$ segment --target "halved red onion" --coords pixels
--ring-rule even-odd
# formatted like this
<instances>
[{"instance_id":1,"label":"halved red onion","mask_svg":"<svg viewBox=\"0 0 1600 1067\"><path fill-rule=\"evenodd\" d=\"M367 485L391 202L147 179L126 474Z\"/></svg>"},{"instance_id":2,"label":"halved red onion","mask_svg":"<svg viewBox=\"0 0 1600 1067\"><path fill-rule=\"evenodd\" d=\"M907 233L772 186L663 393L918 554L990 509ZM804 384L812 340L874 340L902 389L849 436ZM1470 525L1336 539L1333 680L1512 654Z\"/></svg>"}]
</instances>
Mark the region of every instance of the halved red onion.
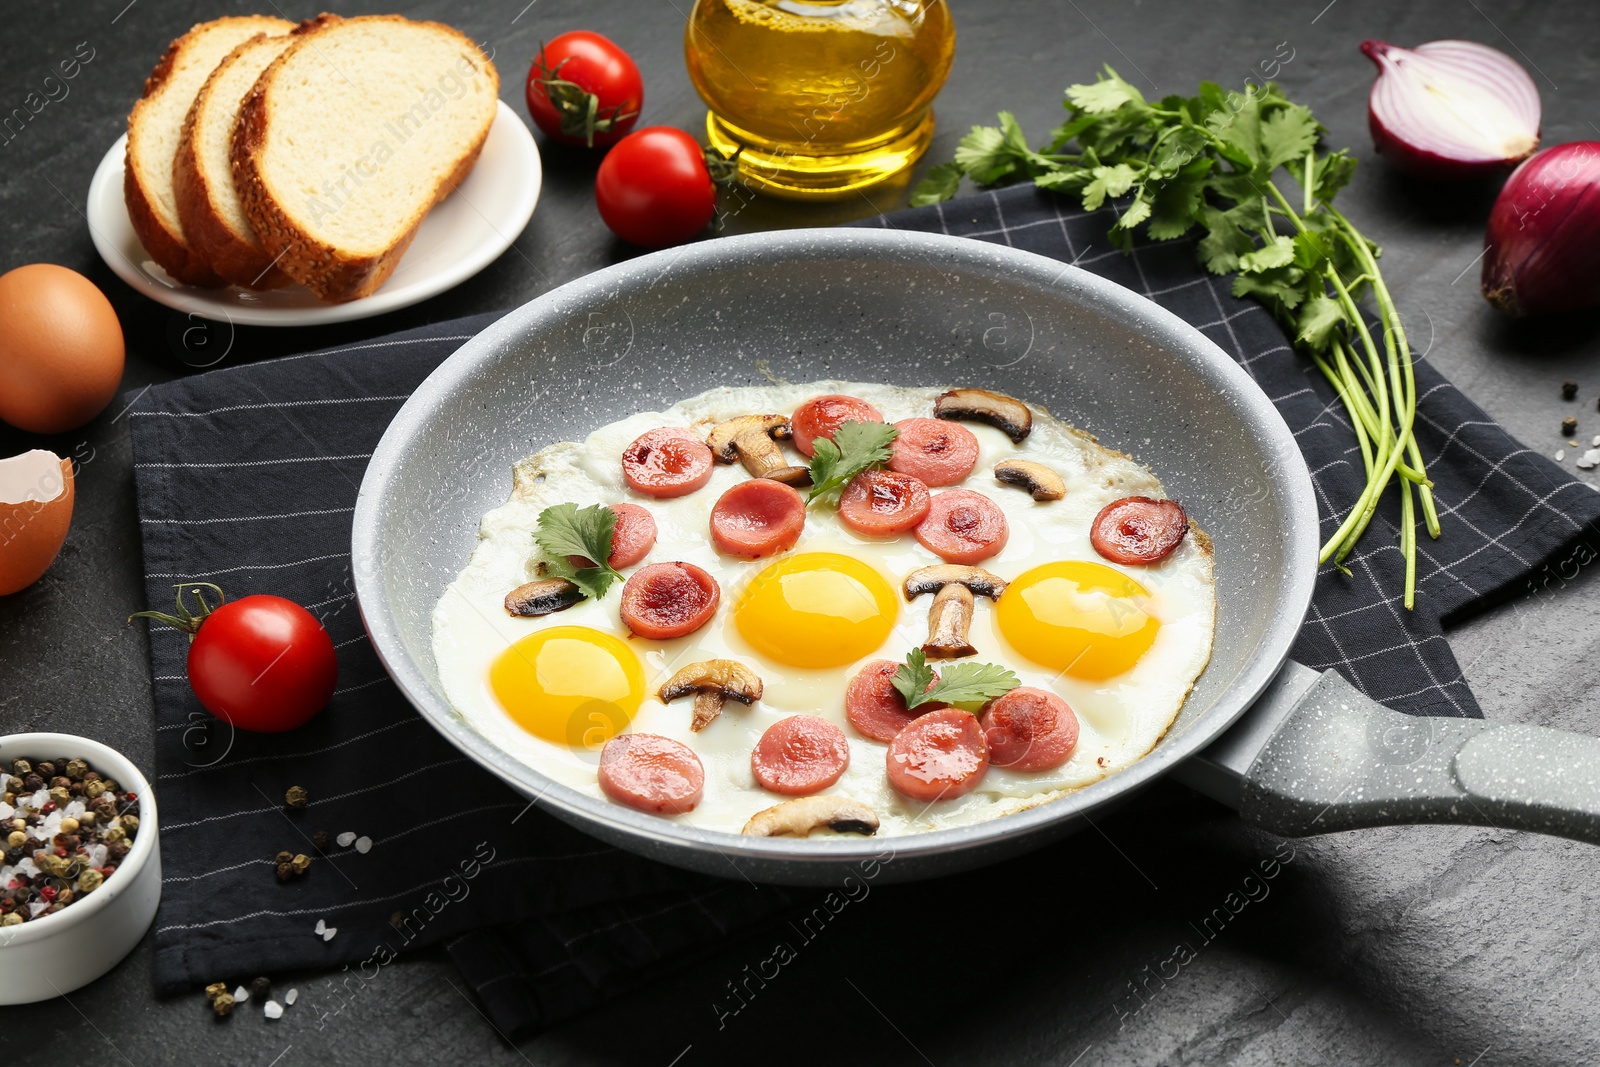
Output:
<instances>
[{"instance_id":1,"label":"halved red onion","mask_svg":"<svg viewBox=\"0 0 1600 1067\"><path fill-rule=\"evenodd\" d=\"M1566 143L1540 152L1517 168L1500 192L1489 219L1481 287L1486 298L1499 309L1514 315L1531 315L1580 309L1600 304L1600 141Z\"/></svg>"},{"instance_id":2,"label":"halved red onion","mask_svg":"<svg viewBox=\"0 0 1600 1067\"><path fill-rule=\"evenodd\" d=\"M1408 49L1369 39L1360 48L1380 70L1369 95L1369 123L1376 149L1401 169L1424 178L1461 179L1504 170L1532 154L1539 144L1541 105L1537 89L1526 71L1508 55L1485 45L1463 40L1440 40Z\"/></svg>"}]
</instances>

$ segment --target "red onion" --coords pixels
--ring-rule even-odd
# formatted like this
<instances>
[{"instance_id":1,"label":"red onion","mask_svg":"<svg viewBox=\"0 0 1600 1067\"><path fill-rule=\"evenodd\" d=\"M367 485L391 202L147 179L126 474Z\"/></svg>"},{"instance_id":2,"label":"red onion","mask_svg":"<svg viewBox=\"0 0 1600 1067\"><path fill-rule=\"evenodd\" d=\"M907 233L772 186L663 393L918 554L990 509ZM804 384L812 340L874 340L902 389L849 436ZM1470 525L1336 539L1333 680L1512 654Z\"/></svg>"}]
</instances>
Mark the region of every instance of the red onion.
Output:
<instances>
[{"instance_id":1,"label":"red onion","mask_svg":"<svg viewBox=\"0 0 1600 1067\"><path fill-rule=\"evenodd\" d=\"M1541 152L1521 165L1509 178L1492 209L1487 229L1482 284L1483 295L1496 307L1516 316L1575 310L1600 304L1600 141L1566 143Z\"/></svg>"},{"instance_id":2,"label":"red onion","mask_svg":"<svg viewBox=\"0 0 1600 1067\"><path fill-rule=\"evenodd\" d=\"M1456 40L1433 41L1411 50L1369 39L1360 48L1380 70L1369 95L1369 124L1377 151L1403 170L1422 177L1438 179L1468 178L1503 170L1534 153L1539 141L1541 106L1536 86L1523 68L1503 52L1475 42Z\"/></svg>"}]
</instances>

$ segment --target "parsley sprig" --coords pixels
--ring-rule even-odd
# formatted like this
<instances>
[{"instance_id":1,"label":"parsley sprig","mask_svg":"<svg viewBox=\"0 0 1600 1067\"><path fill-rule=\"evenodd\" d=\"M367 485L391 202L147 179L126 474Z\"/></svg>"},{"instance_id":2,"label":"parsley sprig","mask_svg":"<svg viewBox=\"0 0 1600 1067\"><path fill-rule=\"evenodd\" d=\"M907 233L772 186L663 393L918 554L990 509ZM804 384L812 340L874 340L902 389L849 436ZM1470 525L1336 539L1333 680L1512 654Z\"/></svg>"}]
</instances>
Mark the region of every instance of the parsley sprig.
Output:
<instances>
[{"instance_id":1,"label":"parsley sprig","mask_svg":"<svg viewBox=\"0 0 1600 1067\"><path fill-rule=\"evenodd\" d=\"M568 502L547 507L540 513L534 538L542 553L547 573L573 581L588 599L601 599L613 582L621 580L623 576L609 565L617 514L608 507L597 505L584 507ZM598 563L594 567L575 567L568 556L579 556Z\"/></svg>"},{"instance_id":2,"label":"parsley sprig","mask_svg":"<svg viewBox=\"0 0 1600 1067\"><path fill-rule=\"evenodd\" d=\"M1000 113L998 127L975 127L960 143L953 162L935 167L917 188L911 203L929 204L953 197L963 176L985 185L1032 179L1039 187L1077 195L1089 212L1116 198L1126 198L1110 236L1125 251L1141 224L1150 238L1168 241L1201 229L1196 251L1205 268L1216 274L1234 273L1233 294L1258 298L1287 327L1294 342L1329 380L1347 411L1365 467L1366 487L1320 554L1341 568L1370 523L1386 486L1398 475L1401 507L1400 543L1406 562L1404 602L1411 609L1415 599L1417 501L1430 536L1438 538L1441 526L1413 429L1417 399L1411 352L1401 319L1377 263L1380 252L1331 202L1352 176L1356 163L1347 150L1319 151L1323 128L1308 109L1289 101L1274 82L1235 93L1205 81L1195 97L1169 96L1153 104L1108 66L1097 82L1068 87L1065 102L1069 116L1040 150L1031 149L1012 114ZM1377 305L1382 337L1376 340L1357 301L1370 288ZM1277 185L1281 177L1293 190L1287 194Z\"/></svg>"},{"instance_id":3,"label":"parsley sprig","mask_svg":"<svg viewBox=\"0 0 1600 1067\"><path fill-rule=\"evenodd\" d=\"M948 664L936 683L922 648L910 652L890 681L904 699L908 710L929 702L936 701L956 706L980 704L1005 694L1019 685L1020 681L1014 672L1002 666L984 663L964 662Z\"/></svg>"},{"instance_id":4,"label":"parsley sprig","mask_svg":"<svg viewBox=\"0 0 1600 1067\"><path fill-rule=\"evenodd\" d=\"M843 488L861 471L887 463L891 454L890 446L899 434L897 428L882 422L852 421L843 422L835 431L831 441L820 436L814 440L815 453L809 466L812 487L806 501L808 505Z\"/></svg>"}]
</instances>

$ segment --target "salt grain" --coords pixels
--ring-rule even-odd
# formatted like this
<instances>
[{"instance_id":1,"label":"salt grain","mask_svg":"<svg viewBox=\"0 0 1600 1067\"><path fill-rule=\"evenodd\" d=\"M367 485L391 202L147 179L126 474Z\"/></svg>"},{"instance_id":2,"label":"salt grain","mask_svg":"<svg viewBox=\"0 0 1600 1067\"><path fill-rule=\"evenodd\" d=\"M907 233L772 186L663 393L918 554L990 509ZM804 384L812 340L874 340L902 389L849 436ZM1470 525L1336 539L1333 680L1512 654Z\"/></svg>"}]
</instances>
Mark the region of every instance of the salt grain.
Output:
<instances>
[{"instance_id":1,"label":"salt grain","mask_svg":"<svg viewBox=\"0 0 1600 1067\"><path fill-rule=\"evenodd\" d=\"M266 1017L270 1019L277 1019L282 1017L284 1009L282 1005L274 1000L269 1000L264 1005L263 1010Z\"/></svg>"},{"instance_id":2,"label":"salt grain","mask_svg":"<svg viewBox=\"0 0 1600 1067\"><path fill-rule=\"evenodd\" d=\"M233 998L236 1003L243 1003L249 1000L249 993L245 986L239 985L233 993Z\"/></svg>"},{"instance_id":3,"label":"salt grain","mask_svg":"<svg viewBox=\"0 0 1600 1067\"><path fill-rule=\"evenodd\" d=\"M339 834L336 838L337 844L342 847L349 847L356 839L356 833L347 831Z\"/></svg>"},{"instance_id":4,"label":"salt grain","mask_svg":"<svg viewBox=\"0 0 1600 1067\"><path fill-rule=\"evenodd\" d=\"M1555 451L1553 458L1558 462L1563 461L1566 454L1564 449Z\"/></svg>"},{"instance_id":5,"label":"salt grain","mask_svg":"<svg viewBox=\"0 0 1600 1067\"><path fill-rule=\"evenodd\" d=\"M1600 447L1588 449L1576 462L1576 466L1581 469L1592 469L1600 465Z\"/></svg>"},{"instance_id":6,"label":"salt grain","mask_svg":"<svg viewBox=\"0 0 1600 1067\"><path fill-rule=\"evenodd\" d=\"M298 992L297 988L291 988L286 992L284 999L285 1004L292 1006L296 1001L298 997Z\"/></svg>"},{"instance_id":7,"label":"salt grain","mask_svg":"<svg viewBox=\"0 0 1600 1067\"><path fill-rule=\"evenodd\" d=\"M1591 444L1595 447L1600 447L1600 435L1596 435L1592 440Z\"/></svg>"},{"instance_id":8,"label":"salt grain","mask_svg":"<svg viewBox=\"0 0 1600 1067\"><path fill-rule=\"evenodd\" d=\"M363 854L369 852L373 844L371 837L363 836L355 840L354 845L357 852Z\"/></svg>"},{"instance_id":9,"label":"salt grain","mask_svg":"<svg viewBox=\"0 0 1600 1067\"><path fill-rule=\"evenodd\" d=\"M326 928L325 920L319 919L313 932L318 935L322 935Z\"/></svg>"},{"instance_id":10,"label":"salt grain","mask_svg":"<svg viewBox=\"0 0 1600 1067\"><path fill-rule=\"evenodd\" d=\"M328 927L322 931L322 939L326 942L331 941L337 932L337 927Z\"/></svg>"}]
</instances>

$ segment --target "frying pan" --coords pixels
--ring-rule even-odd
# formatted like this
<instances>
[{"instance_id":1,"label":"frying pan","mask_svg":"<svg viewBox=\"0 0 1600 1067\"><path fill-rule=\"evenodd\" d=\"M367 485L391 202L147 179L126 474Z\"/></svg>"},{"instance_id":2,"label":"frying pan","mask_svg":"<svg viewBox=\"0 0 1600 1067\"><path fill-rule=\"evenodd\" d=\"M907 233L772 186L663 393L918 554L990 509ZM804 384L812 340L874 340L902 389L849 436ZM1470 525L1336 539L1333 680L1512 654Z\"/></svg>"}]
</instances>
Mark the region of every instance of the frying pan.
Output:
<instances>
[{"instance_id":1,"label":"frying pan","mask_svg":"<svg viewBox=\"0 0 1600 1067\"><path fill-rule=\"evenodd\" d=\"M462 752L561 818L597 838L664 862L713 874L789 884L827 884L867 868L886 881L927 877L988 863L1073 832L1169 772L1268 830L1289 836L1405 822L1461 822L1528 829L1600 843L1600 741L1537 727L1399 715L1364 697L1341 678L1285 661L1312 595L1319 527L1310 479L1293 437L1269 401L1231 358L1182 320L1122 287L1055 260L972 240L892 230L833 229L746 235L643 256L565 285L507 315L456 351L415 392L393 420L367 468L354 515L353 559L360 610L377 653L408 700ZM582 794L516 761L471 729L445 700L431 653L430 618L434 604L470 555L480 516L506 499L513 462L556 440L583 440L591 429L640 410L658 409L714 386L757 384L769 376L794 381L836 378L905 384L981 386L1026 398L1149 464L1215 543L1218 604L1214 655L1177 719L1153 752L1127 769L1067 797L976 826L889 838L751 838L690 827Z\"/></svg>"}]
</instances>

